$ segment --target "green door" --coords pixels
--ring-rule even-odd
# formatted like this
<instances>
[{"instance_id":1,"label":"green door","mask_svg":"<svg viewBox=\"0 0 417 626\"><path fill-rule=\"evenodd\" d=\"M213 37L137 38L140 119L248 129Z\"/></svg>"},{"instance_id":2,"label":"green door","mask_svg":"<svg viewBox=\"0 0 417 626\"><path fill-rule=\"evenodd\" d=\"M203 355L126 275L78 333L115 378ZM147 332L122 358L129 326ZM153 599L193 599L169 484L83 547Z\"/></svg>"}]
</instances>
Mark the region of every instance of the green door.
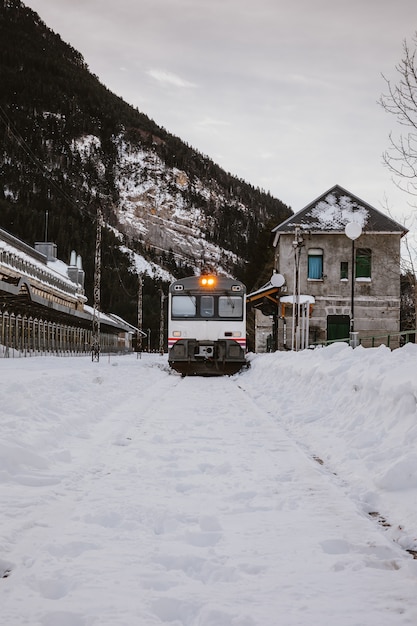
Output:
<instances>
[{"instance_id":1,"label":"green door","mask_svg":"<svg viewBox=\"0 0 417 626\"><path fill-rule=\"evenodd\" d=\"M327 318L327 340L332 341L344 339L349 339L350 323L350 317L347 315L329 315Z\"/></svg>"}]
</instances>

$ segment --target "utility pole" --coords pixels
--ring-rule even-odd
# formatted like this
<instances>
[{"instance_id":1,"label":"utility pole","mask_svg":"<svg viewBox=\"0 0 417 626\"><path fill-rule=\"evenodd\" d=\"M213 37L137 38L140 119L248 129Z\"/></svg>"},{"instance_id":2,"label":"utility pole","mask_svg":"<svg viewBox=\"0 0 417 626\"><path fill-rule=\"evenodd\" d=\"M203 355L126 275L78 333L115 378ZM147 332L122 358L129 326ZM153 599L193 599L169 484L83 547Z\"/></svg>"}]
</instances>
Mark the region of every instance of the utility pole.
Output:
<instances>
[{"instance_id":1,"label":"utility pole","mask_svg":"<svg viewBox=\"0 0 417 626\"><path fill-rule=\"evenodd\" d=\"M96 238L95 261L94 286L94 298L93 321L92 344L92 361L99 361L100 351L100 296L101 274L101 246L102 224L102 213L100 207L97 207L97 212L96 219L97 223L96 228Z\"/></svg>"},{"instance_id":2,"label":"utility pole","mask_svg":"<svg viewBox=\"0 0 417 626\"><path fill-rule=\"evenodd\" d=\"M358 346L358 332L355 332L354 296L355 292L355 241L362 233L362 225L356 222L349 222L345 227L345 234L352 242L351 267L351 308L350 331L350 338L349 345L354 348Z\"/></svg>"},{"instance_id":3,"label":"utility pole","mask_svg":"<svg viewBox=\"0 0 417 626\"><path fill-rule=\"evenodd\" d=\"M300 225L295 225L295 230L294 239L292 244L294 252L294 264L293 287L293 298L292 321L292 344L291 349L298 351L300 344L300 330L299 326L300 322L300 260L301 248L303 245L303 238L300 229Z\"/></svg>"},{"instance_id":4,"label":"utility pole","mask_svg":"<svg viewBox=\"0 0 417 626\"><path fill-rule=\"evenodd\" d=\"M138 353L142 353L142 342L143 340L142 336L143 314L143 283L141 274L139 272L138 277L138 309L137 324L138 330L137 345L137 349Z\"/></svg>"},{"instance_id":5,"label":"utility pole","mask_svg":"<svg viewBox=\"0 0 417 626\"><path fill-rule=\"evenodd\" d=\"M160 289L160 298L161 296L160 305L160 323L159 346L159 351L160 355L164 355L164 303L165 297L162 289Z\"/></svg>"}]
</instances>

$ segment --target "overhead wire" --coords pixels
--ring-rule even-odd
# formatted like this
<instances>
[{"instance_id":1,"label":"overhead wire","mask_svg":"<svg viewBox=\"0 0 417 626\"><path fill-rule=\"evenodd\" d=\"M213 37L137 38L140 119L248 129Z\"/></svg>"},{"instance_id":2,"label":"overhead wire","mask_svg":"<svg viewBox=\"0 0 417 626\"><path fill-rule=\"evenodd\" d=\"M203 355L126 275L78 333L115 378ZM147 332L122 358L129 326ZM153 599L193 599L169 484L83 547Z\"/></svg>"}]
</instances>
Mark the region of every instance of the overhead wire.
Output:
<instances>
[{"instance_id":1,"label":"overhead wire","mask_svg":"<svg viewBox=\"0 0 417 626\"><path fill-rule=\"evenodd\" d=\"M0 119L4 124L9 135L15 140L17 144L26 154L38 170L44 177L52 188L74 209L74 201L55 181L46 167L35 154L21 134L17 129L0 103ZM86 216L94 219L95 218L94 214L79 205L77 205L78 210Z\"/></svg>"}]
</instances>

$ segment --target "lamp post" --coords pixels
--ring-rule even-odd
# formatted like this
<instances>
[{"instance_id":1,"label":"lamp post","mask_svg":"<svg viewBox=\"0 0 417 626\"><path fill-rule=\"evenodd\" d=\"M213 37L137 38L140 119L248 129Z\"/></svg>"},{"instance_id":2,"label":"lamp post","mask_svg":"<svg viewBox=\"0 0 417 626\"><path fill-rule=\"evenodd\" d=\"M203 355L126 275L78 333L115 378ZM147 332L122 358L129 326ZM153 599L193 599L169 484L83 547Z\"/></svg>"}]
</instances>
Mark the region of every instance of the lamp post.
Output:
<instances>
[{"instance_id":1,"label":"lamp post","mask_svg":"<svg viewBox=\"0 0 417 626\"><path fill-rule=\"evenodd\" d=\"M354 348L358 345L358 332L354 332L354 308L355 264L355 240L359 238L362 232L362 228L360 224L356 222L349 222L345 228L345 234L352 242L351 274L351 307L350 330L350 346Z\"/></svg>"}]
</instances>

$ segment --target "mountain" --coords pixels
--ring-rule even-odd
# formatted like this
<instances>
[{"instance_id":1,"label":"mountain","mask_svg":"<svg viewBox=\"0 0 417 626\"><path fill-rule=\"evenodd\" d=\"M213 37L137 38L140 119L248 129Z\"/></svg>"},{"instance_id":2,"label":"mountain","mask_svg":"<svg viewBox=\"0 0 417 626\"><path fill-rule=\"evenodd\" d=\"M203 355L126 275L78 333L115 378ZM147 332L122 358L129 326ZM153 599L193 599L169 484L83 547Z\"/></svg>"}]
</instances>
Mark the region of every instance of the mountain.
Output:
<instances>
[{"instance_id":1,"label":"mountain","mask_svg":"<svg viewBox=\"0 0 417 626\"><path fill-rule=\"evenodd\" d=\"M143 258L161 270L155 276L145 275L145 305L159 309L159 296L156 287L168 274L176 277L197 272L202 265L210 265L220 272L243 279L251 288L266 261L265 240L270 229L291 215L292 211L281 201L227 172L107 89L89 70L81 54L65 42L45 25L38 15L18 0L0 0L0 226L31 244L46 237L57 243L60 257L68 260L72 249L83 256L87 295L92 302L97 208L101 209L106 225L103 234L102 308L119 314L134 322L136 314L137 273L143 265Z\"/></svg>"}]
</instances>

